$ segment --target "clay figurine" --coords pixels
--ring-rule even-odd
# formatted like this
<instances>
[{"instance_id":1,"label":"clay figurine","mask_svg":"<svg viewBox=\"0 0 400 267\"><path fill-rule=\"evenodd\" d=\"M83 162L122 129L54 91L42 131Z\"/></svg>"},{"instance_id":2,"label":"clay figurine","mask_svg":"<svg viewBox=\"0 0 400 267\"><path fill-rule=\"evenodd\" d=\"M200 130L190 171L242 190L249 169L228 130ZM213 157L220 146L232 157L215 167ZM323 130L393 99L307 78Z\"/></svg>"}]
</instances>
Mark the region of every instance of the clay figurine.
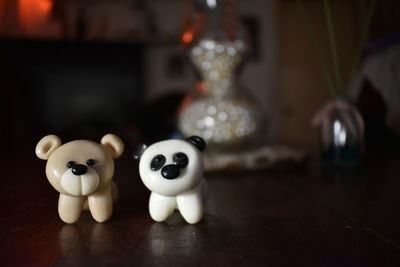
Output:
<instances>
[{"instance_id":1,"label":"clay figurine","mask_svg":"<svg viewBox=\"0 0 400 267\"><path fill-rule=\"evenodd\" d=\"M205 149L206 143L201 137L196 136L192 136L184 140L176 140L172 139L158 142L148 147L145 147L134 157L140 160L139 165L139 170L141 178L146 187L152 192L150 196L149 205L149 210L151 218L158 222L166 221L177 208L187 223L194 224L198 222L202 219L204 212L204 208L202 192L203 176L203 158L201 152Z\"/></svg>"},{"instance_id":2,"label":"clay figurine","mask_svg":"<svg viewBox=\"0 0 400 267\"><path fill-rule=\"evenodd\" d=\"M47 160L46 169L46 175L51 185L60 193L58 205L58 210L60 218L67 223L73 223L77 222L83 209L89 209L94 219L98 222L103 222L109 219L112 214L113 207L113 203L117 197L118 191L116 185L112 180L114 172L114 159L119 157L123 153L124 145L121 139L115 135L111 134L107 134L101 140L101 144L87 140L80 140L72 141L62 145L59 137L55 135L49 135L42 138L36 146L36 155L43 160Z\"/></svg>"}]
</instances>

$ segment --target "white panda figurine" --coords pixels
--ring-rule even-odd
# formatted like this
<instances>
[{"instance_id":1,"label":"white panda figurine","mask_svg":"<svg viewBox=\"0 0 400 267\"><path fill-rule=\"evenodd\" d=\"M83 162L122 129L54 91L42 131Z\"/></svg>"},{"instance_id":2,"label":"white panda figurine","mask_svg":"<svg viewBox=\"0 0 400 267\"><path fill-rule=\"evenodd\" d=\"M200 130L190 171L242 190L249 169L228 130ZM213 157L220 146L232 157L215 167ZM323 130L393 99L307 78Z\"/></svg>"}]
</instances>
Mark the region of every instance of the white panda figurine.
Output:
<instances>
[{"instance_id":1,"label":"white panda figurine","mask_svg":"<svg viewBox=\"0 0 400 267\"><path fill-rule=\"evenodd\" d=\"M149 202L149 210L151 218L158 222L166 221L177 208L187 223L192 224L198 223L202 219L204 212L204 204L202 191L203 175L203 159L201 151L205 149L206 145L205 141L199 136L192 136L184 140L177 140L173 139L161 141L153 144L149 147L143 146L142 151L135 155L135 159L140 159L139 166L140 177L147 188L152 191Z\"/></svg>"}]
</instances>

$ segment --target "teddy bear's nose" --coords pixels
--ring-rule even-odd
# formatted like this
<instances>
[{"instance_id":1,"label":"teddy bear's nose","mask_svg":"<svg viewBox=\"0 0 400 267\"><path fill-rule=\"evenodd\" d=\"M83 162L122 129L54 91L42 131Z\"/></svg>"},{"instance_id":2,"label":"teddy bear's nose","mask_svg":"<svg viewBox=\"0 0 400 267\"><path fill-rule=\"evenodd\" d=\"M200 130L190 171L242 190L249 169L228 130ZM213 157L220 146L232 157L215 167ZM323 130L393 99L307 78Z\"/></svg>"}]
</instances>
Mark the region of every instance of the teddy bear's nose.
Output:
<instances>
[{"instance_id":1,"label":"teddy bear's nose","mask_svg":"<svg viewBox=\"0 0 400 267\"><path fill-rule=\"evenodd\" d=\"M178 177L180 173L180 169L179 166L175 165L167 165L163 167L161 171L162 176L167 179L174 179Z\"/></svg>"},{"instance_id":2,"label":"teddy bear's nose","mask_svg":"<svg viewBox=\"0 0 400 267\"><path fill-rule=\"evenodd\" d=\"M75 175L82 175L86 173L87 172L87 168L86 166L81 164L78 164L72 167L72 173Z\"/></svg>"}]
</instances>

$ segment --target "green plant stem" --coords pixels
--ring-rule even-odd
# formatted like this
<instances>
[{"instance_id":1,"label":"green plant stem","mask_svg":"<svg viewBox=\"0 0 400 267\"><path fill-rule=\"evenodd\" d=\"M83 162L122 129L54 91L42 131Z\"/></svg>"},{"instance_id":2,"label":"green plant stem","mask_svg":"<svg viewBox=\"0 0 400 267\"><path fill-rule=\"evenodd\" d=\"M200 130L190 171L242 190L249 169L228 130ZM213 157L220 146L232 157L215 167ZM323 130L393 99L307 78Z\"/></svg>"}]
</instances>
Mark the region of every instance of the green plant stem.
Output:
<instances>
[{"instance_id":1,"label":"green plant stem","mask_svg":"<svg viewBox=\"0 0 400 267\"><path fill-rule=\"evenodd\" d=\"M338 93L335 87L335 85L333 81L332 76L329 70L328 65L323 54L320 42L319 43L315 29L309 19L307 15L307 13L302 0L296 0L297 5L298 7L301 11L305 21L309 37L315 48L319 61L320 66L321 66L326 83L331 93L332 97L336 98L337 96L338 98Z\"/></svg>"},{"instance_id":2,"label":"green plant stem","mask_svg":"<svg viewBox=\"0 0 400 267\"><path fill-rule=\"evenodd\" d=\"M369 30L376 8L378 1L379 0L372 0L370 5L368 9L367 17L363 26L361 38L358 45L356 49L355 55L353 59L351 70L351 77L353 77L360 62L361 56L363 49L364 46L368 38L369 34Z\"/></svg>"},{"instance_id":3,"label":"green plant stem","mask_svg":"<svg viewBox=\"0 0 400 267\"><path fill-rule=\"evenodd\" d=\"M336 39L335 35L335 31L333 23L331 7L331 3L330 0L324 0L323 3L326 21L329 37L332 59L335 77L336 91L340 93L344 92L343 88L343 84L341 74L340 62L339 59Z\"/></svg>"}]
</instances>

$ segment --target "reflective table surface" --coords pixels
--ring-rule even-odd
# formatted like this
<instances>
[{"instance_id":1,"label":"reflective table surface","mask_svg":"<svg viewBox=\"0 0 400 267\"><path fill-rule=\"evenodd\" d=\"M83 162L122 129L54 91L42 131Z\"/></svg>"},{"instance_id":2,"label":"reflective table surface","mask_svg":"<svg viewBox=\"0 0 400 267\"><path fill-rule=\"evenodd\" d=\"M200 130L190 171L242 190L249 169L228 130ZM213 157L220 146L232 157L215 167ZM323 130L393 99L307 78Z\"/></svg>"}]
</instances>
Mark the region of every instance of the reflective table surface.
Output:
<instances>
[{"instance_id":1,"label":"reflective table surface","mask_svg":"<svg viewBox=\"0 0 400 267\"><path fill-rule=\"evenodd\" d=\"M115 179L120 191L120 198L115 205L112 218L106 223L96 223L86 211L77 224L69 225L62 222L57 215L58 193L49 185L44 172L45 163L33 157L4 158L0 183L0 201L3 211L0 220L0 266L7 266L318 266L400 266L400 158L376 156L368 157L359 169L334 170L323 169L315 162L305 169L264 171L249 173L222 173L206 174L208 194L205 219L195 225L188 225L177 212L166 223L157 223L151 220L147 209L149 192L141 183L137 169L137 162L125 157L116 161Z\"/></svg>"}]
</instances>

